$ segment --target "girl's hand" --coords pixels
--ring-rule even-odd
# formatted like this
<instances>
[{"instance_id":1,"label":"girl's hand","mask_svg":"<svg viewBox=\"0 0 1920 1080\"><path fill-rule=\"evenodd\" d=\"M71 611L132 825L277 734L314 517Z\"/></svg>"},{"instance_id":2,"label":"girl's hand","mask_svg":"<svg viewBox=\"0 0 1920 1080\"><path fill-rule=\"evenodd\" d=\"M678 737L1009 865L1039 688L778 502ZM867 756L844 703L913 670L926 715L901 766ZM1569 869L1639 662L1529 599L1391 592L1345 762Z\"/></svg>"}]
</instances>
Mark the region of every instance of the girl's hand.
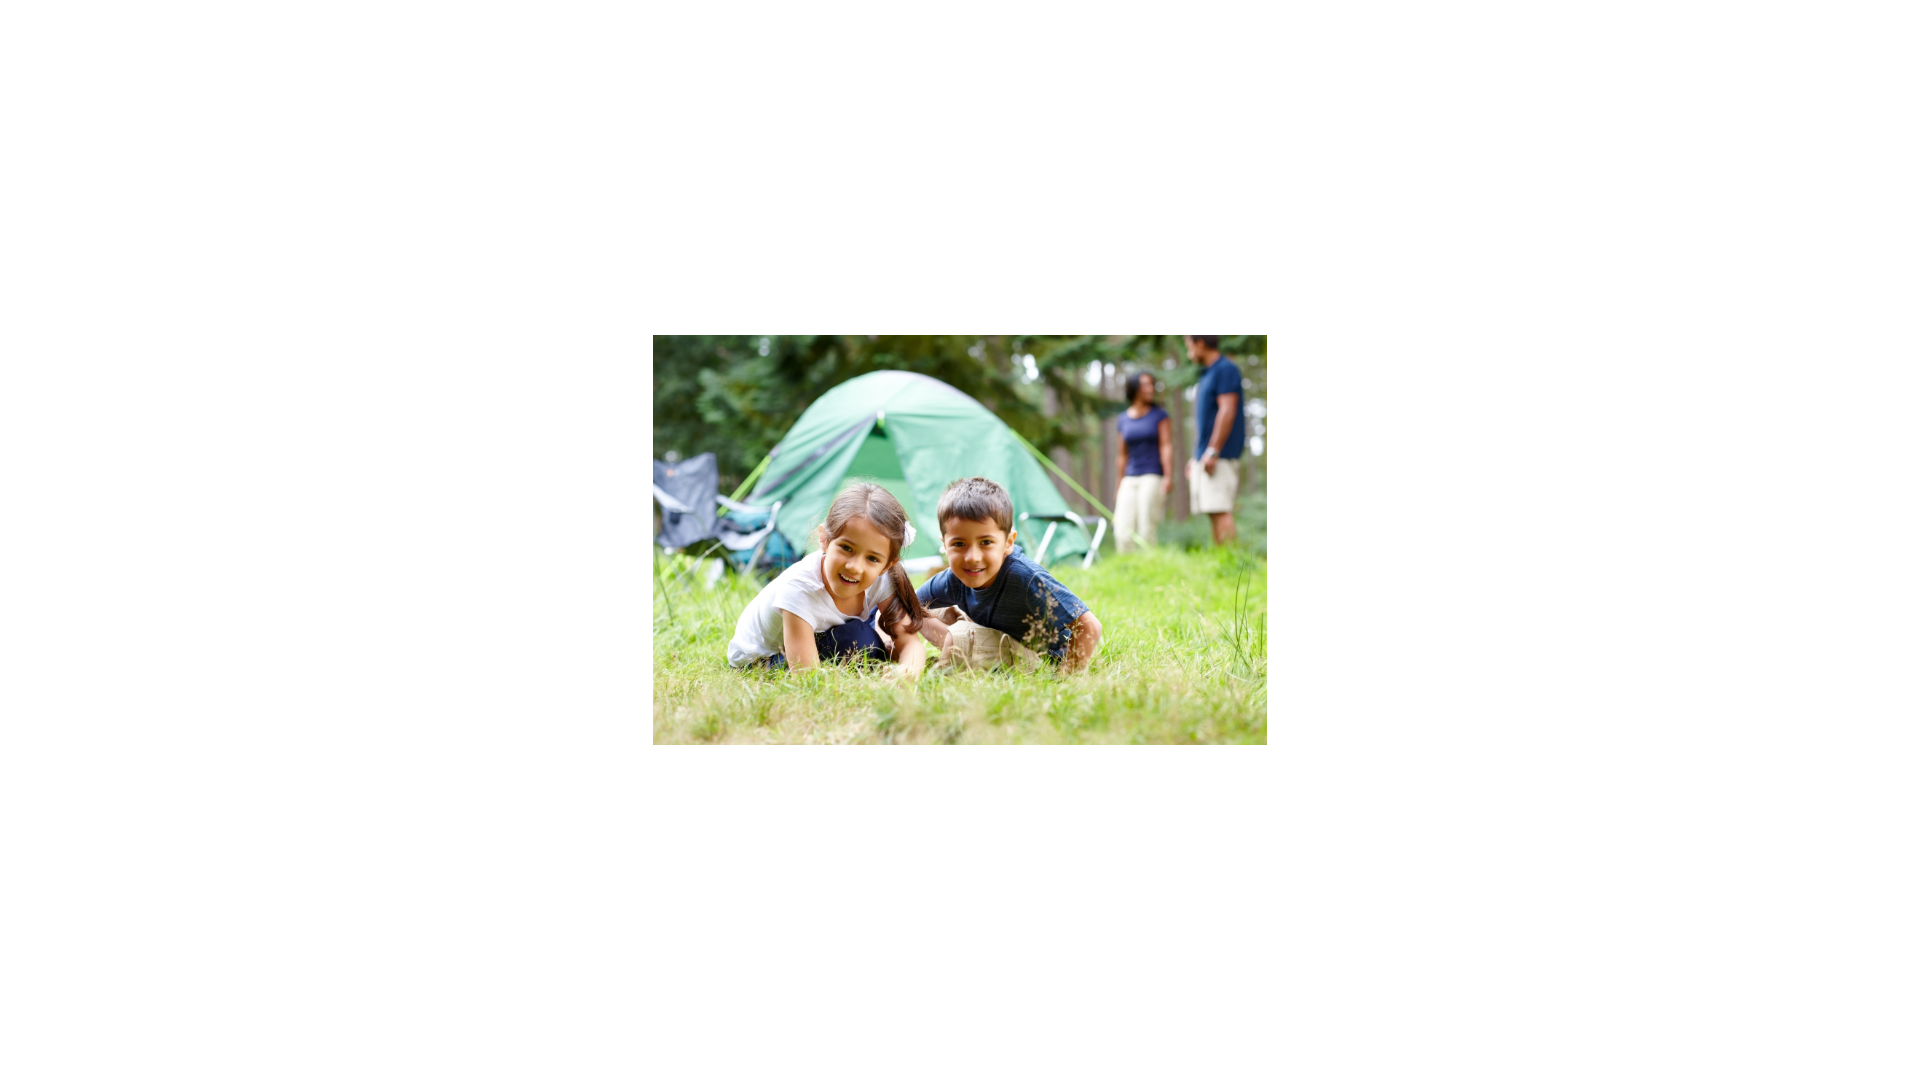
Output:
<instances>
[{"instance_id":1,"label":"girl's hand","mask_svg":"<svg viewBox=\"0 0 1920 1080\"><path fill-rule=\"evenodd\" d=\"M1163 476L1163 495L1171 495L1174 484L1172 476Z\"/></svg>"},{"instance_id":2,"label":"girl's hand","mask_svg":"<svg viewBox=\"0 0 1920 1080\"><path fill-rule=\"evenodd\" d=\"M917 678L923 670L926 662L926 646L920 635L905 632L906 622L895 623L894 632L894 659L899 666L885 675L890 681L911 680Z\"/></svg>"}]
</instances>

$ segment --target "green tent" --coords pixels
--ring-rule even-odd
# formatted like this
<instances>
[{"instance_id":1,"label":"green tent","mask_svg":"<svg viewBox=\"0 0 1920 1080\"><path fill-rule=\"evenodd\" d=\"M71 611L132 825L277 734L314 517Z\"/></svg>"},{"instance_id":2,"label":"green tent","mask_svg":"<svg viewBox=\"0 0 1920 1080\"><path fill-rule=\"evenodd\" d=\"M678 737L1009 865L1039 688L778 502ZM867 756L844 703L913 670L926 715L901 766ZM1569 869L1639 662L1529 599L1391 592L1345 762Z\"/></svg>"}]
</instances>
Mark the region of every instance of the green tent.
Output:
<instances>
[{"instance_id":1,"label":"green tent","mask_svg":"<svg viewBox=\"0 0 1920 1080\"><path fill-rule=\"evenodd\" d=\"M902 553L903 558L940 555L938 528L934 514L940 495L953 480L978 474L1004 485L1011 495L1019 544L1030 554L1038 549L1051 518L1060 523L1044 553L1048 562L1088 551L1088 537L1066 517L1069 508L1038 460L1011 429L973 398L939 380L914 372L880 371L856 377L827 392L808 407L762 465L760 480L746 501L760 507L783 501L776 526L798 551L806 551L833 498L853 479L870 480L883 486L901 502L919 535Z\"/></svg>"}]
</instances>

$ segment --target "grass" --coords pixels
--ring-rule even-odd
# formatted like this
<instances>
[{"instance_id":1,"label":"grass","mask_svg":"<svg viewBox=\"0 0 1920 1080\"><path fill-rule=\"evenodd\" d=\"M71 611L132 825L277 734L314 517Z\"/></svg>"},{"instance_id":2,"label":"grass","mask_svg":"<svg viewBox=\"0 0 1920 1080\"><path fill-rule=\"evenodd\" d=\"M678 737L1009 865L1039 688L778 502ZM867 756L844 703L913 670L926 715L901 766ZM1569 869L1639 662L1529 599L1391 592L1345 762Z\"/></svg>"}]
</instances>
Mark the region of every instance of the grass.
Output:
<instances>
[{"instance_id":1,"label":"grass","mask_svg":"<svg viewBox=\"0 0 1920 1080\"><path fill-rule=\"evenodd\" d=\"M1267 548L1266 492L1263 487L1243 490L1236 501L1235 515L1238 544L1253 553L1264 553ZM1161 523L1156 531L1156 541L1163 545L1197 551L1212 548L1210 521L1205 515L1193 515L1184 520L1169 518ZM1114 550L1110 533L1102 545L1103 554Z\"/></svg>"},{"instance_id":2,"label":"grass","mask_svg":"<svg viewBox=\"0 0 1920 1080\"><path fill-rule=\"evenodd\" d=\"M1170 546L1121 556L1104 554L1090 570L1067 564L1052 569L1057 577L1091 606L1106 628L1100 651L1087 673L1063 678L1050 667L1041 673L927 671L916 683L890 683L877 670L831 664L811 673L736 671L725 663L725 645L756 586L728 576L710 590L688 578L668 585L678 557L657 555L654 626L654 742L664 743L1266 743L1266 561L1242 548L1193 551Z\"/></svg>"}]
</instances>

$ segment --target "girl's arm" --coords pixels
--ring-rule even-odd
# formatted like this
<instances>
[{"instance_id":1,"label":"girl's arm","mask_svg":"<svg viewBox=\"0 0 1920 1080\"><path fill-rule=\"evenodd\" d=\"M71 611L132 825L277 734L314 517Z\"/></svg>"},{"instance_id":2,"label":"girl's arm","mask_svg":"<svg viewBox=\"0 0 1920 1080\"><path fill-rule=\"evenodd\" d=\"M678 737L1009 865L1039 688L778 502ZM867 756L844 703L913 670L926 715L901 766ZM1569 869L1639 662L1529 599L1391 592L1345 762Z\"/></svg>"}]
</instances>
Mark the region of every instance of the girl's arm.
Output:
<instances>
[{"instance_id":1,"label":"girl's arm","mask_svg":"<svg viewBox=\"0 0 1920 1080\"><path fill-rule=\"evenodd\" d=\"M1123 484L1126 478L1126 465L1127 453L1124 438L1120 443L1117 453L1115 474L1117 478L1114 499L1117 504L1119 498L1119 486Z\"/></svg>"},{"instance_id":2,"label":"girl's arm","mask_svg":"<svg viewBox=\"0 0 1920 1080\"><path fill-rule=\"evenodd\" d=\"M930 618L922 621L920 634L930 643L941 648L945 648L950 639L949 623L942 619L936 618Z\"/></svg>"},{"instance_id":3,"label":"girl's arm","mask_svg":"<svg viewBox=\"0 0 1920 1080\"><path fill-rule=\"evenodd\" d=\"M1170 493L1173 485L1173 455L1170 418L1163 418L1158 425L1159 454L1163 468L1163 492Z\"/></svg>"},{"instance_id":4,"label":"girl's arm","mask_svg":"<svg viewBox=\"0 0 1920 1080\"><path fill-rule=\"evenodd\" d=\"M818 667L819 659L812 628L805 620L791 612L781 609L784 649L787 665L790 671Z\"/></svg>"},{"instance_id":5,"label":"girl's arm","mask_svg":"<svg viewBox=\"0 0 1920 1080\"><path fill-rule=\"evenodd\" d=\"M899 676L908 679L917 678L923 671L926 660L926 645L919 633L907 633L905 620L895 624L889 631L894 640L893 659L900 667ZM934 621L923 620L923 627Z\"/></svg>"}]
</instances>

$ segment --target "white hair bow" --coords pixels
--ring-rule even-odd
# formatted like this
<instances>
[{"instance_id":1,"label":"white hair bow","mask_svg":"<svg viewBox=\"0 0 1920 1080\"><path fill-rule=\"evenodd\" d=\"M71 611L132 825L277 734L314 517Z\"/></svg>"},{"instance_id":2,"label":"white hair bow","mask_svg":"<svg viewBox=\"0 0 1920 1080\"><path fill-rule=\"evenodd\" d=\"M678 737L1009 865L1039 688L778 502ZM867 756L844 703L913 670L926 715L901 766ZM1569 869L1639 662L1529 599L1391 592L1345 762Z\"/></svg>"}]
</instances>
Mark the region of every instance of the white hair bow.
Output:
<instances>
[{"instance_id":1,"label":"white hair bow","mask_svg":"<svg viewBox=\"0 0 1920 1080\"><path fill-rule=\"evenodd\" d=\"M910 520L904 523L904 540L902 546L904 548L910 546L914 543L917 534Z\"/></svg>"}]
</instances>

